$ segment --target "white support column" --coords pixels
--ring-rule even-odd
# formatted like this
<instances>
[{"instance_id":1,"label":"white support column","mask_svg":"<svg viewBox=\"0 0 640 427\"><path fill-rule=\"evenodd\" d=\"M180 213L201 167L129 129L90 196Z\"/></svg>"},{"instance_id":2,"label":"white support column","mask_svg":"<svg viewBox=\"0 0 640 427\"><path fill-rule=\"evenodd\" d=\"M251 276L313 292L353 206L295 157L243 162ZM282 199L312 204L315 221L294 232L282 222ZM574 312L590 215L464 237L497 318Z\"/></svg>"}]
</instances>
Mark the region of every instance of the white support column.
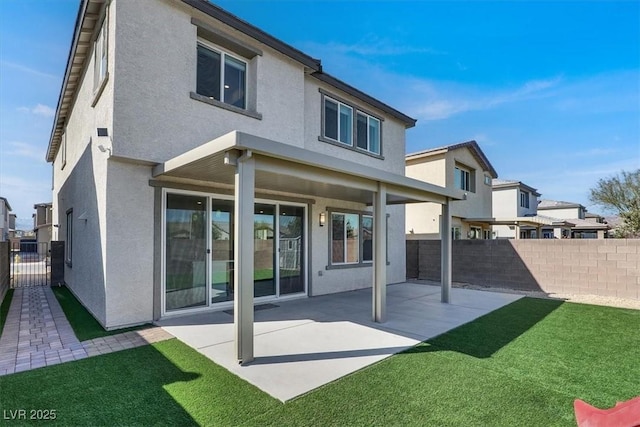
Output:
<instances>
[{"instance_id":1,"label":"white support column","mask_svg":"<svg viewBox=\"0 0 640 427\"><path fill-rule=\"evenodd\" d=\"M250 362L254 359L254 243L253 229L254 217L255 177L255 159L251 156L252 152L248 151L238 158L236 164L234 202L235 215L234 232L234 321L236 353L238 362L242 364Z\"/></svg>"},{"instance_id":2,"label":"white support column","mask_svg":"<svg viewBox=\"0 0 640 427\"><path fill-rule=\"evenodd\" d=\"M374 228L373 237L374 248L373 255L373 285L372 302L373 320L378 323L382 323L386 322L386 294L387 276L386 271L387 261L386 257L387 237L387 226L386 203L387 193L385 184L379 182L377 191L374 196L373 205Z\"/></svg>"},{"instance_id":3,"label":"white support column","mask_svg":"<svg viewBox=\"0 0 640 427\"><path fill-rule=\"evenodd\" d=\"M448 202L442 205L442 211L441 220L442 224L441 229L441 302L446 303L450 303L450 295L452 275L452 264L451 260L452 256L451 216L450 207L450 201L446 200Z\"/></svg>"}]
</instances>

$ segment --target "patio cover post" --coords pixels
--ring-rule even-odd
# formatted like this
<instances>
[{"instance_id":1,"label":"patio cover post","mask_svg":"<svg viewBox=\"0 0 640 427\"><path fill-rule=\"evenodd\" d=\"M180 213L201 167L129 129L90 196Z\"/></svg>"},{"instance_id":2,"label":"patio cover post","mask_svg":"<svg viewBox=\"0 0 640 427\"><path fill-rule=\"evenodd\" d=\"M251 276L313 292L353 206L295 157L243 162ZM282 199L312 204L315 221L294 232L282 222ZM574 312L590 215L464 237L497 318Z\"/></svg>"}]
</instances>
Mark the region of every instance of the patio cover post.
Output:
<instances>
[{"instance_id":1,"label":"patio cover post","mask_svg":"<svg viewBox=\"0 0 640 427\"><path fill-rule=\"evenodd\" d=\"M387 279L386 268L387 225L386 204L387 193L386 190L386 184L378 182L377 191L374 195L373 206L374 210L373 214L374 222L373 242L374 246L373 257L374 266L373 279L373 321L379 323L384 323L386 320L386 283Z\"/></svg>"},{"instance_id":2,"label":"patio cover post","mask_svg":"<svg viewBox=\"0 0 640 427\"><path fill-rule=\"evenodd\" d=\"M246 150L236 161L234 205L235 220L234 229L234 251L235 255L234 276L234 322L236 353L238 362L242 364L250 362L254 359L254 311L253 307L254 289L254 238L253 234L255 183L255 160L252 156L251 151Z\"/></svg>"},{"instance_id":3,"label":"patio cover post","mask_svg":"<svg viewBox=\"0 0 640 427\"><path fill-rule=\"evenodd\" d=\"M442 204L442 214L441 245L441 302L446 303L450 303L450 296L452 273L452 264L451 260L452 254L452 241L451 222L450 201L447 199L446 203Z\"/></svg>"}]
</instances>

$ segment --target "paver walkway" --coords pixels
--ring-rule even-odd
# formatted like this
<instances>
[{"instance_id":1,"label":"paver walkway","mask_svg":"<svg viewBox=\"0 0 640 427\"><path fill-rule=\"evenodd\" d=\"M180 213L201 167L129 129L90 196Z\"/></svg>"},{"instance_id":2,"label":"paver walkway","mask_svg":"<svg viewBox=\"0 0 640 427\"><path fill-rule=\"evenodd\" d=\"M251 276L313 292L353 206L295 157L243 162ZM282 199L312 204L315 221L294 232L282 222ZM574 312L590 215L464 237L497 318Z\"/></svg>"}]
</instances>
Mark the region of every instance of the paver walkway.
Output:
<instances>
[{"instance_id":1,"label":"paver walkway","mask_svg":"<svg viewBox=\"0 0 640 427\"><path fill-rule=\"evenodd\" d=\"M81 342L76 337L55 296L49 287L16 288L0 341L0 375L4 375L84 358L140 346L172 338L172 336L161 328L152 328L109 336Z\"/></svg>"}]
</instances>

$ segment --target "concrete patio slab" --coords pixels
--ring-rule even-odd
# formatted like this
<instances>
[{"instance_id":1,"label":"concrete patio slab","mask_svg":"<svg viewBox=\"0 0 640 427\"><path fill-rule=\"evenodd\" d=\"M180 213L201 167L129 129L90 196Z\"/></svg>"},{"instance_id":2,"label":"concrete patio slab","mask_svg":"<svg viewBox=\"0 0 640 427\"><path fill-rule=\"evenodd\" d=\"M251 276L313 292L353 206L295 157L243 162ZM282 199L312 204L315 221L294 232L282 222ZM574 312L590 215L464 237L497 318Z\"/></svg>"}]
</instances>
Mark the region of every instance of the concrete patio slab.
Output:
<instances>
[{"instance_id":1,"label":"concrete patio slab","mask_svg":"<svg viewBox=\"0 0 640 427\"><path fill-rule=\"evenodd\" d=\"M276 307L255 312L255 362L241 367L235 359L233 316L224 312L213 312L181 317L168 318L158 322L165 330L217 363L281 401L287 401L449 330L475 319L522 297L518 295L461 289L452 289L452 304L440 304L440 287L412 282L387 286L388 321L382 325L371 320L371 289L348 292L295 300L277 302Z\"/></svg>"}]
</instances>

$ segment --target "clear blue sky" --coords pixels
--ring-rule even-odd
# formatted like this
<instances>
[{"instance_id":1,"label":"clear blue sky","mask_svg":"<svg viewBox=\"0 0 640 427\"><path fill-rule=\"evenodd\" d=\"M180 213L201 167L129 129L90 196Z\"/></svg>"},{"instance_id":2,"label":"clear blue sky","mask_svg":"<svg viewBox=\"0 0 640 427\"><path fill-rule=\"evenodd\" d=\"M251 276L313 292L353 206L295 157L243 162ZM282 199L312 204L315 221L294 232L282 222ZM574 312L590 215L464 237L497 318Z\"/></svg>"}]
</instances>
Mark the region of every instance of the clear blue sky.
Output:
<instances>
[{"instance_id":1,"label":"clear blue sky","mask_svg":"<svg viewBox=\"0 0 640 427\"><path fill-rule=\"evenodd\" d=\"M594 213L601 210L588 204L588 190L598 179L625 170L640 169L640 1L588 1L536 2L326 1L227 1L218 2L222 7L323 62L324 70L418 119L418 125L407 132L407 153L475 138L502 178L520 180L542 192L544 198L581 202ZM76 15L78 0L0 0L0 195L7 197L21 221L30 220L33 203L51 200L51 168L44 160Z\"/></svg>"}]
</instances>

